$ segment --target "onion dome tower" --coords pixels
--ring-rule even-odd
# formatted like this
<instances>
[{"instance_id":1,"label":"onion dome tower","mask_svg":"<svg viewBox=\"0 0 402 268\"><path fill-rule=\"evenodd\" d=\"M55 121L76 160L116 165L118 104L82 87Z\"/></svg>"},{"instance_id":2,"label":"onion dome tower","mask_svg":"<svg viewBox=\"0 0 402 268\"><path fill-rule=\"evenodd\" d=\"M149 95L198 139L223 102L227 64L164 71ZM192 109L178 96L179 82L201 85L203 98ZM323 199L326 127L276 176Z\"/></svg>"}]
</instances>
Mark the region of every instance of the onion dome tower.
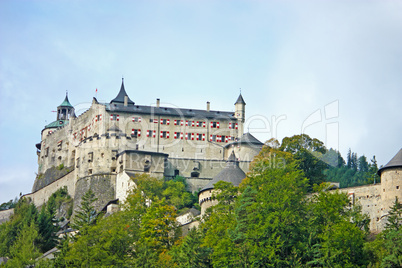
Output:
<instances>
[{"instance_id":1,"label":"onion dome tower","mask_svg":"<svg viewBox=\"0 0 402 268\"><path fill-rule=\"evenodd\" d=\"M233 151L227 160L225 168L212 179L205 187L200 190L199 195L199 203L201 207L201 215L204 215L207 208L217 204L217 200L212 200L212 194L214 190L214 184L220 181L230 182L235 186L239 186L242 181L246 176L242 169L239 167L239 163Z\"/></svg>"},{"instance_id":2,"label":"onion dome tower","mask_svg":"<svg viewBox=\"0 0 402 268\"><path fill-rule=\"evenodd\" d=\"M73 106L71 104L68 99L68 93L66 93L66 96L63 102L57 108L57 120L69 120L70 117L75 117L75 110Z\"/></svg>"},{"instance_id":3,"label":"onion dome tower","mask_svg":"<svg viewBox=\"0 0 402 268\"><path fill-rule=\"evenodd\" d=\"M118 94L110 103L111 104L129 106L130 104L130 106L135 104L128 96L125 90L124 83L124 78L122 78L122 82L120 90Z\"/></svg>"},{"instance_id":4,"label":"onion dome tower","mask_svg":"<svg viewBox=\"0 0 402 268\"><path fill-rule=\"evenodd\" d=\"M45 126L44 130L49 129L56 129L63 126L67 125L70 119L70 118L74 118L76 117L74 108L69 101L68 97L68 93L66 93L66 96L64 100L57 108L57 116L56 120L49 124Z\"/></svg>"}]
</instances>

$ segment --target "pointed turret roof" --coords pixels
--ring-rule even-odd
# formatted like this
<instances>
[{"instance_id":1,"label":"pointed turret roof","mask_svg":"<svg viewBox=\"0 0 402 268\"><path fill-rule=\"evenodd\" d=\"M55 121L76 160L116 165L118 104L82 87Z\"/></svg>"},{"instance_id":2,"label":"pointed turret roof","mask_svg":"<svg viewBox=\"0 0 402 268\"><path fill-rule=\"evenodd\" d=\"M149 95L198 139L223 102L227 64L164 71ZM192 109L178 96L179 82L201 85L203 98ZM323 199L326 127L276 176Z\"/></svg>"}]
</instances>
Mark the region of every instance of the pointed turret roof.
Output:
<instances>
[{"instance_id":1,"label":"pointed turret roof","mask_svg":"<svg viewBox=\"0 0 402 268\"><path fill-rule=\"evenodd\" d=\"M128 96L125 90L124 85L124 78L122 78L122 81L121 88L118 94L110 103L119 103L124 104L124 99L126 95L128 99L128 104L134 105L134 103Z\"/></svg>"},{"instance_id":2,"label":"pointed turret roof","mask_svg":"<svg viewBox=\"0 0 402 268\"><path fill-rule=\"evenodd\" d=\"M201 189L200 193L207 190L212 189L214 188L214 184L215 184L220 181L230 182L235 186L239 186L239 185L246 176L246 175L243 170L239 167L238 162L233 151L232 152L227 161L226 167L211 180L205 187Z\"/></svg>"},{"instance_id":3,"label":"pointed turret roof","mask_svg":"<svg viewBox=\"0 0 402 268\"><path fill-rule=\"evenodd\" d=\"M236 102L234 103L237 104L244 104L245 105L246 104L241 94L241 92Z\"/></svg>"},{"instance_id":4,"label":"pointed turret roof","mask_svg":"<svg viewBox=\"0 0 402 268\"><path fill-rule=\"evenodd\" d=\"M227 158L227 162L237 162L236 156L235 155L233 150L232 152L228 159Z\"/></svg>"},{"instance_id":5,"label":"pointed turret roof","mask_svg":"<svg viewBox=\"0 0 402 268\"><path fill-rule=\"evenodd\" d=\"M73 107L69 101L68 98L68 93L66 93L66 96L64 100L58 107Z\"/></svg>"},{"instance_id":6,"label":"pointed turret roof","mask_svg":"<svg viewBox=\"0 0 402 268\"><path fill-rule=\"evenodd\" d=\"M398 167L402 167L402 147L397 154L384 166L378 170L378 175L381 175L381 172L386 169L391 168Z\"/></svg>"}]
</instances>

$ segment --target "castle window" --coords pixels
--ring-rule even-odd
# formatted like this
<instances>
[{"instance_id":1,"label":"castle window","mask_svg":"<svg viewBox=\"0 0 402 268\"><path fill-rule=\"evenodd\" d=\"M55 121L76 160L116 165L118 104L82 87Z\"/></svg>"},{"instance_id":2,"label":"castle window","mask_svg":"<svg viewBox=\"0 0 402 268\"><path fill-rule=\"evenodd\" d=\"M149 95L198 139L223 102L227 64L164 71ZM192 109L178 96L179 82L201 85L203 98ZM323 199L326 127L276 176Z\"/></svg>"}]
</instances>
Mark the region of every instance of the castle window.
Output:
<instances>
[{"instance_id":1,"label":"castle window","mask_svg":"<svg viewBox=\"0 0 402 268\"><path fill-rule=\"evenodd\" d=\"M112 150L112 160L116 160L117 159L117 155L118 151L116 150Z\"/></svg>"},{"instance_id":2,"label":"castle window","mask_svg":"<svg viewBox=\"0 0 402 268\"><path fill-rule=\"evenodd\" d=\"M131 136L134 137L140 137L141 135L141 130L139 129L132 129L132 131Z\"/></svg>"},{"instance_id":3,"label":"castle window","mask_svg":"<svg viewBox=\"0 0 402 268\"><path fill-rule=\"evenodd\" d=\"M141 122L141 117L133 117L132 120L132 122Z\"/></svg>"},{"instance_id":4,"label":"castle window","mask_svg":"<svg viewBox=\"0 0 402 268\"><path fill-rule=\"evenodd\" d=\"M156 131L154 130L147 130L147 137L150 137L155 138L156 136Z\"/></svg>"},{"instance_id":5,"label":"castle window","mask_svg":"<svg viewBox=\"0 0 402 268\"><path fill-rule=\"evenodd\" d=\"M119 121L119 115L117 114L111 114L111 121Z\"/></svg>"},{"instance_id":6,"label":"castle window","mask_svg":"<svg viewBox=\"0 0 402 268\"><path fill-rule=\"evenodd\" d=\"M160 119L160 124L165 125L169 125L170 124L170 120L168 119Z\"/></svg>"},{"instance_id":7,"label":"castle window","mask_svg":"<svg viewBox=\"0 0 402 268\"><path fill-rule=\"evenodd\" d=\"M194 140L194 133L186 133L185 135L185 139L187 140L191 140L189 139Z\"/></svg>"},{"instance_id":8,"label":"castle window","mask_svg":"<svg viewBox=\"0 0 402 268\"><path fill-rule=\"evenodd\" d=\"M77 158L76 161L76 168L79 168L80 166L80 158Z\"/></svg>"},{"instance_id":9,"label":"castle window","mask_svg":"<svg viewBox=\"0 0 402 268\"><path fill-rule=\"evenodd\" d=\"M184 124L184 120L174 120L174 125L178 125L183 126ZM186 126L188 126L188 121L186 121Z\"/></svg>"},{"instance_id":10,"label":"castle window","mask_svg":"<svg viewBox=\"0 0 402 268\"><path fill-rule=\"evenodd\" d=\"M219 124L220 126L219 122L210 122L210 127L213 128L219 128Z\"/></svg>"},{"instance_id":11,"label":"castle window","mask_svg":"<svg viewBox=\"0 0 402 268\"><path fill-rule=\"evenodd\" d=\"M100 121L101 121L102 117L101 113L100 115L96 115L95 118L95 122Z\"/></svg>"},{"instance_id":12,"label":"castle window","mask_svg":"<svg viewBox=\"0 0 402 268\"><path fill-rule=\"evenodd\" d=\"M399 186L396 186L396 189L399 189Z\"/></svg>"},{"instance_id":13,"label":"castle window","mask_svg":"<svg viewBox=\"0 0 402 268\"><path fill-rule=\"evenodd\" d=\"M92 169L89 169L88 172L89 175L93 174L92 173Z\"/></svg>"},{"instance_id":14,"label":"castle window","mask_svg":"<svg viewBox=\"0 0 402 268\"><path fill-rule=\"evenodd\" d=\"M215 135L210 135L210 141L216 141L217 136Z\"/></svg>"},{"instance_id":15,"label":"castle window","mask_svg":"<svg viewBox=\"0 0 402 268\"><path fill-rule=\"evenodd\" d=\"M205 134L203 134L197 133L196 136L196 140L205 141Z\"/></svg>"},{"instance_id":16,"label":"castle window","mask_svg":"<svg viewBox=\"0 0 402 268\"><path fill-rule=\"evenodd\" d=\"M158 119L155 119L151 118L149 122L152 123L158 123Z\"/></svg>"},{"instance_id":17,"label":"castle window","mask_svg":"<svg viewBox=\"0 0 402 268\"><path fill-rule=\"evenodd\" d=\"M192 124L190 124L194 127L205 127L206 125L206 123L204 122L196 121L192 121Z\"/></svg>"},{"instance_id":18,"label":"castle window","mask_svg":"<svg viewBox=\"0 0 402 268\"><path fill-rule=\"evenodd\" d=\"M57 145L59 152L62 148L62 141L59 141L57 144Z\"/></svg>"},{"instance_id":19,"label":"castle window","mask_svg":"<svg viewBox=\"0 0 402 268\"><path fill-rule=\"evenodd\" d=\"M174 132L174 139L183 139L183 132Z\"/></svg>"},{"instance_id":20,"label":"castle window","mask_svg":"<svg viewBox=\"0 0 402 268\"><path fill-rule=\"evenodd\" d=\"M91 153L88 153L88 162L93 162L93 152L89 152Z\"/></svg>"},{"instance_id":21,"label":"castle window","mask_svg":"<svg viewBox=\"0 0 402 268\"><path fill-rule=\"evenodd\" d=\"M160 138L164 138L168 139L169 137L169 131L160 131Z\"/></svg>"},{"instance_id":22,"label":"castle window","mask_svg":"<svg viewBox=\"0 0 402 268\"><path fill-rule=\"evenodd\" d=\"M48 147L46 148L45 149L45 155L43 156L47 157L49 153L49 147Z\"/></svg>"},{"instance_id":23,"label":"castle window","mask_svg":"<svg viewBox=\"0 0 402 268\"><path fill-rule=\"evenodd\" d=\"M150 171L151 164L150 160L145 160L144 167L144 172L149 173Z\"/></svg>"},{"instance_id":24,"label":"castle window","mask_svg":"<svg viewBox=\"0 0 402 268\"><path fill-rule=\"evenodd\" d=\"M232 140L234 140L234 138L230 136L225 136L225 141L226 143Z\"/></svg>"},{"instance_id":25,"label":"castle window","mask_svg":"<svg viewBox=\"0 0 402 268\"><path fill-rule=\"evenodd\" d=\"M229 129L238 129L238 123L231 123L233 122L229 123Z\"/></svg>"}]
</instances>

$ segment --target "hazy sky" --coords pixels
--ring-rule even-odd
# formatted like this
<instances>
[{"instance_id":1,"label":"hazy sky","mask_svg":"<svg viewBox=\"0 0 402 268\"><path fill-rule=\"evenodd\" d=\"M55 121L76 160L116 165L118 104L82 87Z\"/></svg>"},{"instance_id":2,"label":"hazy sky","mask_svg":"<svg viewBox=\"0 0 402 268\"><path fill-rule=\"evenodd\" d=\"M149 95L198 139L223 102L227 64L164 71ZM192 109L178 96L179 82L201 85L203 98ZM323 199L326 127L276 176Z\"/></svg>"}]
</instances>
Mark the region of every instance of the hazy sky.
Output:
<instances>
[{"instance_id":1,"label":"hazy sky","mask_svg":"<svg viewBox=\"0 0 402 268\"><path fill-rule=\"evenodd\" d=\"M36 143L40 142L40 133L44 126L57 118L53 112L63 100L67 89L70 101L79 113L87 109L98 88L98 101L108 102L117 95L123 75L127 93L136 104L152 105L158 97L163 105L205 109L207 100L211 102L211 109L232 111L240 90L246 102L247 129L263 142L274 136L279 139L304 132L323 141L330 147L339 149L345 159L348 148L370 159L375 154L379 165L385 165L402 146L402 1L218 1L70 1L0 0L0 203L31 191L37 169Z\"/></svg>"}]
</instances>

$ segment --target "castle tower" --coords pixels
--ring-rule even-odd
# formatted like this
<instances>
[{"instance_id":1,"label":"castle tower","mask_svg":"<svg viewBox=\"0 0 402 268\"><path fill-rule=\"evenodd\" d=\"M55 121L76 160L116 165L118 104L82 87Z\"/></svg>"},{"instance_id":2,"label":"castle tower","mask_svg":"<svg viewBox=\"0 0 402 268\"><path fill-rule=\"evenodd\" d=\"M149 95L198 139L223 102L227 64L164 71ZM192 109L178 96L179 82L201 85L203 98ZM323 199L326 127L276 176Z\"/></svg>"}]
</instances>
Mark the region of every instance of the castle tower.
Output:
<instances>
[{"instance_id":1,"label":"castle tower","mask_svg":"<svg viewBox=\"0 0 402 268\"><path fill-rule=\"evenodd\" d=\"M245 113L245 106L246 104L241 94L241 92L235 104L235 116L238 120L238 132L237 136L241 138L244 132Z\"/></svg>"},{"instance_id":2,"label":"castle tower","mask_svg":"<svg viewBox=\"0 0 402 268\"><path fill-rule=\"evenodd\" d=\"M69 120L71 116L72 117L75 117L75 110L73 106L71 104L68 99L68 95L66 92L66 96L62 104L60 104L57 108L57 120Z\"/></svg>"},{"instance_id":3,"label":"castle tower","mask_svg":"<svg viewBox=\"0 0 402 268\"><path fill-rule=\"evenodd\" d=\"M135 104L128 96L125 90L124 83L124 78L122 78L122 81L121 88L118 94L110 103L110 104L114 104L116 105L118 104L126 106L133 105Z\"/></svg>"},{"instance_id":4,"label":"castle tower","mask_svg":"<svg viewBox=\"0 0 402 268\"><path fill-rule=\"evenodd\" d=\"M200 190L199 195L199 203L201 207L201 217L205 214L206 209L217 204L217 201L212 199L214 184L220 181L231 182L235 186L239 186L241 182L246 176L246 175L240 167L237 159L233 151L229 157L226 162L226 167L211 180L205 187Z\"/></svg>"},{"instance_id":5,"label":"castle tower","mask_svg":"<svg viewBox=\"0 0 402 268\"><path fill-rule=\"evenodd\" d=\"M383 167L378 170L378 173L381 177L381 194L383 215L386 215L389 209L393 204L395 200L395 197L398 197L400 203L402 200L402 149L400 149L398 153Z\"/></svg>"}]
</instances>

